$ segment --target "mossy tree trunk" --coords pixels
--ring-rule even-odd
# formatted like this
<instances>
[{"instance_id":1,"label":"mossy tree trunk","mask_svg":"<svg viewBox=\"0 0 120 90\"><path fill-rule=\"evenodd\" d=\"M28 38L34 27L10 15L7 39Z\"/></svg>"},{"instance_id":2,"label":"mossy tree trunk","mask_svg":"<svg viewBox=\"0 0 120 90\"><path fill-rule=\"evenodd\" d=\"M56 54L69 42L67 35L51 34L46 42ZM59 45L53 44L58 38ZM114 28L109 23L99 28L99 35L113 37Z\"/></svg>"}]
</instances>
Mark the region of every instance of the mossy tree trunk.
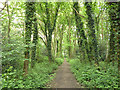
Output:
<instances>
[{"instance_id":1,"label":"mossy tree trunk","mask_svg":"<svg viewBox=\"0 0 120 90\"><path fill-rule=\"evenodd\" d=\"M69 42L68 50L69 58L71 58L71 53L72 55L71 50L71 24L69 20L68 25L69 23L68 35L68 44Z\"/></svg>"},{"instance_id":2,"label":"mossy tree trunk","mask_svg":"<svg viewBox=\"0 0 120 90\"><path fill-rule=\"evenodd\" d=\"M60 31L60 48L59 46L60 50L59 48L60 56L60 57L64 57L62 55L62 47L63 35L64 26L62 24L62 29Z\"/></svg>"},{"instance_id":3,"label":"mossy tree trunk","mask_svg":"<svg viewBox=\"0 0 120 90\"><path fill-rule=\"evenodd\" d=\"M52 24L52 22L51 22L49 9L48 2L45 3L46 11L47 18L46 27L46 32L45 30L46 34L47 35L45 35L47 39L47 45L48 57L50 62L53 61L54 61L53 58L51 49L52 35L53 32L56 26L56 22L58 14L58 11L60 4L57 4L57 7L55 12L55 16ZM48 36L47 33L47 29L48 31Z\"/></svg>"},{"instance_id":4,"label":"mossy tree trunk","mask_svg":"<svg viewBox=\"0 0 120 90\"><path fill-rule=\"evenodd\" d=\"M32 31L31 33L32 29L31 31L32 25L32 21L34 10L33 11L34 6L34 2L26 2L26 9L25 16L26 14L25 28L25 41L26 47L25 56L26 60L24 62L24 66L23 71L25 72L25 76L28 72L28 68L30 55L30 49L29 45L31 41L31 37Z\"/></svg>"},{"instance_id":5,"label":"mossy tree trunk","mask_svg":"<svg viewBox=\"0 0 120 90\"><path fill-rule=\"evenodd\" d=\"M92 8L92 2L85 2L86 12L88 16L88 24L87 24L90 30L89 32L90 44L90 52L94 52L92 53L91 54L91 58L97 60L96 61L97 64L98 62L98 50L97 45L98 45L95 32L95 25L94 27L95 23L94 25L94 20L92 16L94 16L94 14ZM93 57L94 57L95 58L93 58Z\"/></svg>"},{"instance_id":6,"label":"mossy tree trunk","mask_svg":"<svg viewBox=\"0 0 120 90\"><path fill-rule=\"evenodd\" d=\"M31 61L32 59L31 63L31 67L35 66L34 65L35 61L37 61L36 52L36 47L38 39L38 34L37 21L36 14L34 13L33 20L33 42L31 42L35 45L32 47L32 54ZM36 12L35 8L34 6L33 11Z\"/></svg>"},{"instance_id":7,"label":"mossy tree trunk","mask_svg":"<svg viewBox=\"0 0 120 90\"><path fill-rule=\"evenodd\" d=\"M83 29L83 23L82 24L81 17L78 14L77 12L79 12L79 6L78 6L78 2L74 2L74 4L73 7L75 10L74 10L74 13L75 13L76 27L77 27L78 46L79 45L79 47L83 53L84 52L84 47L86 49L87 55L89 60L89 50L88 50L88 43L87 43L87 39L85 35L85 33ZM75 11L76 10L76 11Z\"/></svg>"},{"instance_id":8,"label":"mossy tree trunk","mask_svg":"<svg viewBox=\"0 0 120 90\"><path fill-rule=\"evenodd\" d=\"M120 20L119 22L120 18L120 11L119 13L120 7L120 2L109 2L107 3L109 7L108 11L110 19L111 28L110 29L110 38L109 45L110 45L108 58L110 62L111 61L115 61L118 57L117 57L119 54L118 50L120 50L119 47L119 35L120 31L119 33L120 27ZM118 53L115 53L116 52Z\"/></svg>"}]
</instances>

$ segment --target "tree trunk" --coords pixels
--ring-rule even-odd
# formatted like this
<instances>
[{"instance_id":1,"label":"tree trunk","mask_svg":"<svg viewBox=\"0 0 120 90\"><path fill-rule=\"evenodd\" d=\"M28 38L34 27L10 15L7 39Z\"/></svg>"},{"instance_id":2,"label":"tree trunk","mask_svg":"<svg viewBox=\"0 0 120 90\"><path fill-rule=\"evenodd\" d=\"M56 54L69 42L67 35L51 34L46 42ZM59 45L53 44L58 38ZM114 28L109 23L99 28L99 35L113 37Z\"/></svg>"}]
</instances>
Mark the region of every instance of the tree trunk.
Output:
<instances>
[{"instance_id":1,"label":"tree trunk","mask_svg":"<svg viewBox=\"0 0 120 90\"><path fill-rule=\"evenodd\" d=\"M53 45L54 51L54 56L56 57L57 56L56 53L56 41L57 29L54 31L54 47Z\"/></svg>"},{"instance_id":2,"label":"tree trunk","mask_svg":"<svg viewBox=\"0 0 120 90\"><path fill-rule=\"evenodd\" d=\"M11 20L10 13L8 3L7 4L7 10L9 22L8 23L8 43L10 43L10 32L11 28L10 30Z\"/></svg>"},{"instance_id":3,"label":"tree trunk","mask_svg":"<svg viewBox=\"0 0 120 90\"><path fill-rule=\"evenodd\" d=\"M50 62L53 61L51 49L52 36L52 32L49 32L49 36L47 38L47 44L48 56Z\"/></svg>"},{"instance_id":4,"label":"tree trunk","mask_svg":"<svg viewBox=\"0 0 120 90\"><path fill-rule=\"evenodd\" d=\"M119 16L120 15L119 12L120 5L119 7L120 2L114 2L116 3L110 2L107 3L110 7L108 11L110 19L111 28L110 29L110 41L109 42L110 46L109 53L108 57L109 61L114 61L117 59L114 57L117 57L117 54L114 52L117 52L117 44L118 40L117 42L116 40L118 36L116 35L119 35L119 29L120 31L119 27L120 29L119 24L119 18L120 20Z\"/></svg>"},{"instance_id":5,"label":"tree trunk","mask_svg":"<svg viewBox=\"0 0 120 90\"><path fill-rule=\"evenodd\" d=\"M60 33L60 47L59 51L60 53L60 57L62 57L62 44L63 36L63 32L64 26L62 26L62 29Z\"/></svg>"},{"instance_id":6,"label":"tree trunk","mask_svg":"<svg viewBox=\"0 0 120 90\"><path fill-rule=\"evenodd\" d=\"M48 3L47 2L45 3L45 7L46 7L47 22L46 23L47 25L46 26L47 27L46 30L48 30L48 35L46 35L46 38L47 38L47 50L48 50L48 58L49 58L49 60L50 62L53 61L53 56L52 56L52 52L51 52L52 33L54 30L56 26L57 15L58 16L58 9L59 9L60 4L58 4L58 7L56 8L56 11L55 11L55 16L53 21L53 24L51 23L51 21L50 21L50 13L49 13L49 7L48 7ZM53 25L53 26L52 26Z\"/></svg>"},{"instance_id":7,"label":"tree trunk","mask_svg":"<svg viewBox=\"0 0 120 90\"><path fill-rule=\"evenodd\" d=\"M76 9L76 11L74 10L74 13L75 13L76 27L77 27L78 46L79 45L79 47L82 50L82 52L84 52L84 50L83 49L85 48L86 52L87 52L87 55L90 62L90 56L89 56L88 43L87 43L87 38L86 39L85 33L83 29L83 23L81 22L81 18L78 14L77 12L79 12L79 6L78 6L78 2L75 2L73 6ZM78 11L76 12L76 11ZM80 37L82 37L80 38Z\"/></svg>"},{"instance_id":8,"label":"tree trunk","mask_svg":"<svg viewBox=\"0 0 120 90\"><path fill-rule=\"evenodd\" d=\"M37 23L37 19L35 14L34 19L34 23L33 36L33 43L34 45L32 49L32 54L31 61L32 59L31 63L31 67L33 67L35 62L36 60L37 62L36 53L36 47L38 38L38 34Z\"/></svg>"},{"instance_id":9,"label":"tree trunk","mask_svg":"<svg viewBox=\"0 0 120 90\"><path fill-rule=\"evenodd\" d=\"M57 56L59 56L59 47L58 44L59 46L59 41L57 39Z\"/></svg>"},{"instance_id":10,"label":"tree trunk","mask_svg":"<svg viewBox=\"0 0 120 90\"><path fill-rule=\"evenodd\" d=\"M68 38L67 36L68 44L69 44L68 47L68 54L70 59L71 57L71 23L70 22L72 21L68 20L68 25L69 25L67 33L68 33Z\"/></svg>"},{"instance_id":11,"label":"tree trunk","mask_svg":"<svg viewBox=\"0 0 120 90\"><path fill-rule=\"evenodd\" d=\"M24 64L23 71L25 72L24 74L25 76L28 72L28 68L29 62L28 60L30 57L29 53L30 51L29 45L31 41L31 35L32 21L33 16L34 10L33 12L34 2L26 2L26 10L25 15L26 13L26 17L25 26L26 24L25 29L25 38L26 48L25 55L26 61L25 59Z\"/></svg>"},{"instance_id":12,"label":"tree trunk","mask_svg":"<svg viewBox=\"0 0 120 90\"><path fill-rule=\"evenodd\" d=\"M94 56L93 60L94 58L97 64L98 62L98 51L97 44L98 46L96 37L95 32L94 20L92 16L93 15L92 6L91 7L92 3L93 2L85 2L86 10L86 12L88 16L88 26L90 30L89 32L90 42L91 42L90 47L90 52L94 51L93 52L92 55Z\"/></svg>"}]
</instances>

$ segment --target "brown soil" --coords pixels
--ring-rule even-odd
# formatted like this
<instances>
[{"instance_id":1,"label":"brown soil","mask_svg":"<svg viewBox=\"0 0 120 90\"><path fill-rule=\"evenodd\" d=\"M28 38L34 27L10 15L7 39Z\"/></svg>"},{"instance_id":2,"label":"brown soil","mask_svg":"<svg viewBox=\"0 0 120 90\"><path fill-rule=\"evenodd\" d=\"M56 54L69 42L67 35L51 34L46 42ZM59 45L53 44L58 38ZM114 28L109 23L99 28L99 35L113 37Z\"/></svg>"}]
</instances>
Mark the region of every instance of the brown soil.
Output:
<instances>
[{"instance_id":1,"label":"brown soil","mask_svg":"<svg viewBox=\"0 0 120 90\"><path fill-rule=\"evenodd\" d=\"M70 66L68 62L67 62L65 59L63 63L60 67L59 65L57 72L56 70L56 76L50 84L49 83L50 88L82 88L80 84L79 86L79 84L76 80L74 76L70 70Z\"/></svg>"}]
</instances>

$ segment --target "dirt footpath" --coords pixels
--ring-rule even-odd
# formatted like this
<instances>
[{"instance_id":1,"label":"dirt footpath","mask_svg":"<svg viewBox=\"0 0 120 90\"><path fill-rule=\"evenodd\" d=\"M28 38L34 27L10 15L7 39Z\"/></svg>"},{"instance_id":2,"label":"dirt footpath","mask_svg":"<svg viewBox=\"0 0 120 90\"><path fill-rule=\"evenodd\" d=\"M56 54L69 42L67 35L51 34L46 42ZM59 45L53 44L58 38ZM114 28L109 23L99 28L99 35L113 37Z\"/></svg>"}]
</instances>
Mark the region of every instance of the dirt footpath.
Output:
<instances>
[{"instance_id":1,"label":"dirt footpath","mask_svg":"<svg viewBox=\"0 0 120 90\"><path fill-rule=\"evenodd\" d=\"M60 66L59 67L57 71L56 72L56 76L50 84L49 86L52 88L81 88L81 85L79 85L74 76L70 70L70 66L68 62L65 60L64 60L63 64Z\"/></svg>"}]
</instances>

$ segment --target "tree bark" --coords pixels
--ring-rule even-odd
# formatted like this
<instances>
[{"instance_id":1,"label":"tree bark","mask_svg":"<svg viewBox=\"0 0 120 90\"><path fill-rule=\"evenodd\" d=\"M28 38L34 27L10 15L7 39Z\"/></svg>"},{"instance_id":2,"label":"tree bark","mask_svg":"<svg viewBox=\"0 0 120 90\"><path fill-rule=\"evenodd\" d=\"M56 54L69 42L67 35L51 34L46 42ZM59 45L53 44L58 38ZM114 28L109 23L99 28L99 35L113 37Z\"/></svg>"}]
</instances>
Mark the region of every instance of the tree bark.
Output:
<instances>
[{"instance_id":1,"label":"tree bark","mask_svg":"<svg viewBox=\"0 0 120 90\"><path fill-rule=\"evenodd\" d=\"M60 53L60 57L62 57L62 47L63 35L64 26L62 24L62 29L60 31L60 47L59 51Z\"/></svg>"},{"instance_id":2,"label":"tree bark","mask_svg":"<svg viewBox=\"0 0 120 90\"><path fill-rule=\"evenodd\" d=\"M69 43L68 48L68 54L70 59L71 57L71 22L72 21L68 20L67 19L68 23L69 26L67 31L68 37L67 35L68 45Z\"/></svg>"},{"instance_id":3,"label":"tree bark","mask_svg":"<svg viewBox=\"0 0 120 90\"><path fill-rule=\"evenodd\" d=\"M33 31L33 42L32 42L34 45L32 49L32 54L31 61L32 59L31 63L31 67L33 67L35 62L36 60L37 62L36 53L36 47L38 38L38 34L37 23L37 19L35 14L34 19L34 21L33 26L34 24Z\"/></svg>"},{"instance_id":4,"label":"tree bark","mask_svg":"<svg viewBox=\"0 0 120 90\"><path fill-rule=\"evenodd\" d=\"M91 7L92 3L93 2L85 2L86 10L87 8L86 12L88 16L88 26L90 30L89 33L90 41L91 43L90 48L90 52L94 51L93 52L91 55L93 55L94 58L92 59L95 59L96 63L98 63L98 50L97 45L98 45L96 37L95 32L94 20L92 16L93 14L94 16L92 9L92 5ZM91 58L92 58L92 57L91 56Z\"/></svg>"},{"instance_id":5,"label":"tree bark","mask_svg":"<svg viewBox=\"0 0 120 90\"><path fill-rule=\"evenodd\" d=\"M83 23L81 22L81 18L78 14L77 12L79 12L79 6L78 6L78 2L75 2L73 6L77 10L73 12L75 13L76 27L77 27L77 37L78 37L78 44L80 49L81 48L82 52L84 52L84 50L83 49L85 48L86 50L88 58L90 60L90 56L89 56L89 49L88 48L87 38L86 38L84 30L83 30ZM76 12L76 11L78 11ZM81 38L80 38L81 37Z\"/></svg>"},{"instance_id":6,"label":"tree bark","mask_svg":"<svg viewBox=\"0 0 120 90\"><path fill-rule=\"evenodd\" d=\"M117 59L119 63L119 59L117 58L120 58L119 56L120 52L119 53L120 48L118 47L120 47L119 42L120 44L120 37L119 39L120 35L119 37L120 31L119 33L120 27L120 20L119 22L120 18L119 15L120 17L120 11L119 13L120 7L120 2L109 2L107 3L109 7L108 13L109 13L111 27L110 30L110 39L109 43L110 47L109 49L109 53L108 57L109 61L115 61ZM117 66L120 67L120 64Z\"/></svg>"},{"instance_id":7,"label":"tree bark","mask_svg":"<svg viewBox=\"0 0 120 90\"><path fill-rule=\"evenodd\" d=\"M49 36L47 38L47 44L48 56L50 62L54 60L53 59L51 49L52 36L52 32L49 32Z\"/></svg>"},{"instance_id":8,"label":"tree bark","mask_svg":"<svg viewBox=\"0 0 120 90\"><path fill-rule=\"evenodd\" d=\"M11 28L10 30L11 19L9 9L8 3L7 2L7 7L8 19L9 19L8 24L8 43L10 43L10 32Z\"/></svg>"},{"instance_id":9,"label":"tree bark","mask_svg":"<svg viewBox=\"0 0 120 90\"><path fill-rule=\"evenodd\" d=\"M53 61L53 56L52 56L52 52L51 52L52 33L54 30L56 26L57 15L58 16L58 9L59 9L60 4L58 4L58 7L56 8L56 11L55 11L55 17L54 17L53 24L50 22L50 13L49 13L48 3L46 2L45 7L46 7L47 21L46 23L47 25L46 26L47 27L46 30L48 30L48 36L47 36L47 50L48 50L48 58L49 58L49 60L50 62ZM52 26L53 25L53 26Z\"/></svg>"},{"instance_id":10,"label":"tree bark","mask_svg":"<svg viewBox=\"0 0 120 90\"><path fill-rule=\"evenodd\" d=\"M26 16L25 27L25 38L26 48L25 55L26 61L25 59L24 64L23 70L25 73L24 74L25 76L28 72L29 61L28 61L30 57L30 53L29 55L30 51L30 49L29 45L31 41L31 35L32 31L31 33L32 24L32 20L34 11L33 10L34 6L34 2L26 2L26 13L25 11Z\"/></svg>"}]
</instances>

